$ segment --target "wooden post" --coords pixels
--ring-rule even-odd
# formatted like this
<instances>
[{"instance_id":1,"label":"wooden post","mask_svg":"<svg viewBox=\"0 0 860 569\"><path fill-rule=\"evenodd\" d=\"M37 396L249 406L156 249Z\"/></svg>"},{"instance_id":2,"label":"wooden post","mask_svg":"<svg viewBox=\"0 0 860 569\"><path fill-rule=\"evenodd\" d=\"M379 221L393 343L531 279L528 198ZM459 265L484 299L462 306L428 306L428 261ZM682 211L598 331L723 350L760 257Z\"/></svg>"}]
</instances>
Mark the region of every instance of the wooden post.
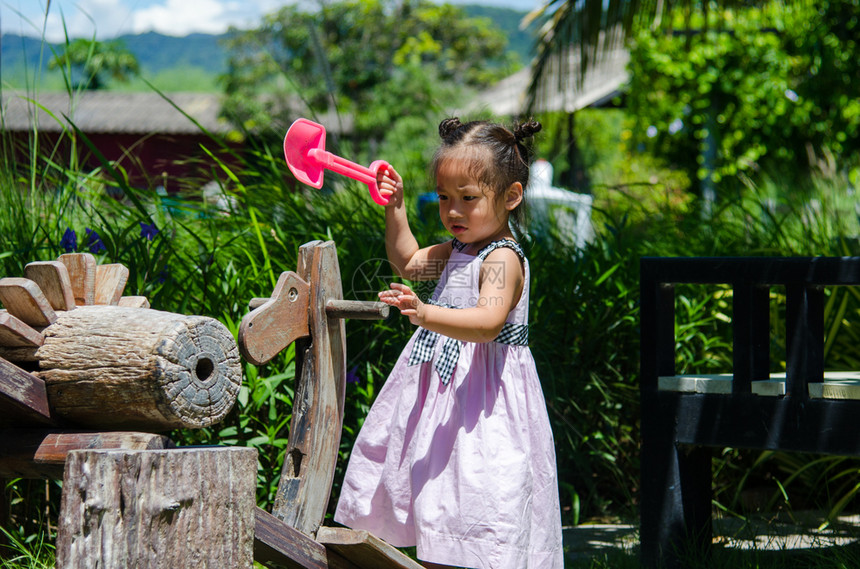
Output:
<instances>
[{"instance_id":1,"label":"wooden post","mask_svg":"<svg viewBox=\"0 0 860 569\"><path fill-rule=\"evenodd\" d=\"M342 319L327 315L326 306L329 300L342 300L341 281L335 243L318 241L305 244L300 248L297 272L302 279L311 284L308 308L310 340L297 342L296 390L288 446L280 481L273 508L273 515L305 534L313 536L323 521L329 501L341 434L345 388L345 328Z\"/></svg>"},{"instance_id":2,"label":"wooden post","mask_svg":"<svg viewBox=\"0 0 860 569\"><path fill-rule=\"evenodd\" d=\"M208 447L200 448L146 451L72 451L67 459L56 549L57 569L93 568L116 569L181 568L185 569L210 568L252 569L255 515L256 450L248 448Z\"/></svg>"}]
</instances>

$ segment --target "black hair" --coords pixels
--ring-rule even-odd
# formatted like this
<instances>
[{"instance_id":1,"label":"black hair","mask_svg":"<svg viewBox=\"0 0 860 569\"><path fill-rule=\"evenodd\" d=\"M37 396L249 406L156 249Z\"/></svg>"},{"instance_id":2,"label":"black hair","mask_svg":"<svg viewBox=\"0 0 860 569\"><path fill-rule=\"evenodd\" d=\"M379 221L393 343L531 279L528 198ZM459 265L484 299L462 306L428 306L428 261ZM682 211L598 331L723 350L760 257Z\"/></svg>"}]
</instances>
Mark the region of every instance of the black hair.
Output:
<instances>
[{"instance_id":1,"label":"black hair","mask_svg":"<svg viewBox=\"0 0 860 569\"><path fill-rule=\"evenodd\" d=\"M512 131L502 125L484 121L460 122L459 117L444 119L439 126L439 133L442 141L433 158L430 171L435 175L441 163L456 153L457 157L471 160L472 172L477 181L496 192L496 199L503 200L507 189L515 182L521 182L524 192L529 180L530 150L523 142L541 130L542 126L539 122L532 120L517 124ZM523 221L523 212L524 194L523 201L511 213L515 226L520 227Z\"/></svg>"}]
</instances>

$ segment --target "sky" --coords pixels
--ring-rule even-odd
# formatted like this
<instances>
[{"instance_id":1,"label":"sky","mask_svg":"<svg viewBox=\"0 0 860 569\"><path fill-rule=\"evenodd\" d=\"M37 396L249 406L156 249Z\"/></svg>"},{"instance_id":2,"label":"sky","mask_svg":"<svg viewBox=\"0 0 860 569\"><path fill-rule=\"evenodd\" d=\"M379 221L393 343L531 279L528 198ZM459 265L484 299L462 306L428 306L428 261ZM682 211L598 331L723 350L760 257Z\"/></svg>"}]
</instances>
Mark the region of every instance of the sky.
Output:
<instances>
[{"instance_id":1,"label":"sky","mask_svg":"<svg viewBox=\"0 0 860 569\"><path fill-rule=\"evenodd\" d=\"M297 0L0 0L0 32L41 37L44 29L44 37L51 42L59 42L65 39L64 25L70 38L84 37L105 40L124 34L137 34L153 31L166 35L183 36L192 33L220 34L230 26L245 28L256 26L264 15ZM458 4L484 4L528 11L539 5L539 0L449 0Z\"/></svg>"}]
</instances>

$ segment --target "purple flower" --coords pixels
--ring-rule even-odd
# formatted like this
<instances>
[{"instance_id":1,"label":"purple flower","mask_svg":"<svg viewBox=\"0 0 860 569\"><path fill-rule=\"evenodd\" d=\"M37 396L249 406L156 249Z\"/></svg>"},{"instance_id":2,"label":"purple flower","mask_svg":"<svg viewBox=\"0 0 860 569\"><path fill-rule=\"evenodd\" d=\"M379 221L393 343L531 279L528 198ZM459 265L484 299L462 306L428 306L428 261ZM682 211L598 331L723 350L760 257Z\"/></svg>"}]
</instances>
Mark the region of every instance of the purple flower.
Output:
<instances>
[{"instance_id":1,"label":"purple flower","mask_svg":"<svg viewBox=\"0 0 860 569\"><path fill-rule=\"evenodd\" d=\"M106 248L102 240L96 231L89 228L86 228L87 241L90 252L95 254L106 250Z\"/></svg>"},{"instance_id":2,"label":"purple flower","mask_svg":"<svg viewBox=\"0 0 860 569\"><path fill-rule=\"evenodd\" d=\"M64 233L60 243L61 248L67 253L74 252L77 248L77 239L75 231L70 228L67 228Z\"/></svg>"},{"instance_id":3,"label":"purple flower","mask_svg":"<svg viewBox=\"0 0 860 569\"><path fill-rule=\"evenodd\" d=\"M349 370L346 375L346 384L355 383L360 383L360 378L357 373L358 365L356 365Z\"/></svg>"},{"instance_id":4,"label":"purple flower","mask_svg":"<svg viewBox=\"0 0 860 569\"><path fill-rule=\"evenodd\" d=\"M141 229L141 236L151 241L159 232L159 231L154 223L150 224L147 224L141 221L140 223Z\"/></svg>"},{"instance_id":5,"label":"purple flower","mask_svg":"<svg viewBox=\"0 0 860 569\"><path fill-rule=\"evenodd\" d=\"M169 278L170 274L169 270L166 268L160 271L156 279L156 282L160 284L164 283L168 278Z\"/></svg>"}]
</instances>

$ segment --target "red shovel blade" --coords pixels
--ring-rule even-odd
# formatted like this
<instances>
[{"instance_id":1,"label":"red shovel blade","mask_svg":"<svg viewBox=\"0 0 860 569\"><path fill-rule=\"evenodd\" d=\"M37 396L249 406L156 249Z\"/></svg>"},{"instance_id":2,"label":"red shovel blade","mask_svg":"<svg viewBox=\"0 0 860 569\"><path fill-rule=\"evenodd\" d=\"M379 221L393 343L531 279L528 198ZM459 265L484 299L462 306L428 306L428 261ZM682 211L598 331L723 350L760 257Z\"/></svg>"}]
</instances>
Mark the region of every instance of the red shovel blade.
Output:
<instances>
[{"instance_id":1,"label":"red shovel blade","mask_svg":"<svg viewBox=\"0 0 860 569\"><path fill-rule=\"evenodd\" d=\"M324 150L326 132L323 126L308 120L300 118L291 125L286 134L284 141L284 151L287 164L290 170L299 181L312 187L319 189L323 184L323 166L316 160L311 159L309 154L312 149Z\"/></svg>"}]
</instances>

